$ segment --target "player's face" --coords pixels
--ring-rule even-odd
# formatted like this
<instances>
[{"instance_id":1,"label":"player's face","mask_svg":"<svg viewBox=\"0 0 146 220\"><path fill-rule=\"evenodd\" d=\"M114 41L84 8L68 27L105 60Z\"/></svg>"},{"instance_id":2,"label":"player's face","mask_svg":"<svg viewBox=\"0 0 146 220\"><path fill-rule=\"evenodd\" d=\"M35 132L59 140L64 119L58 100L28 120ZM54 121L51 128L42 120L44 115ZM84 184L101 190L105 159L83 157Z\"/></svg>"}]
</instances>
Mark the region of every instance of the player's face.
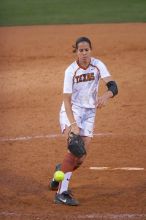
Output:
<instances>
[{"instance_id":1,"label":"player's face","mask_svg":"<svg viewBox=\"0 0 146 220\"><path fill-rule=\"evenodd\" d=\"M78 58L80 63L89 63L90 61L91 54L91 50L90 46L88 42L82 42L78 44L77 53Z\"/></svg>"}]
</instances>

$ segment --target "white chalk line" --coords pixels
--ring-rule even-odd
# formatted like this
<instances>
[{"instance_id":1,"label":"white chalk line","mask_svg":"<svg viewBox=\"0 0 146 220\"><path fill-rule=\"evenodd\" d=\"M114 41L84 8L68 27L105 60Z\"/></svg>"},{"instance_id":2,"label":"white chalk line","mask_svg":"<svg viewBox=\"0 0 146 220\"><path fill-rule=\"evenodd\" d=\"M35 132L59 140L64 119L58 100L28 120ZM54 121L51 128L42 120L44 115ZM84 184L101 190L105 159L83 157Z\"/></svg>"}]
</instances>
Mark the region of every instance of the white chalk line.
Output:
<instances>
[{"instance_id":1,"label":"white chalk line","mask_svg":"<svg viewBox=\"0 0 146 220\"><path fill-rule=\"evenodd\" d=\"M64 137L64 135L60 134L49 134L45 135L41 135L27 136L9 137L0 137L0 142L18 141L28 141L34 139L47 139L60 137ZM94 137L101 136L122 136L126 135L135 136L144 135L145 137L146 133L136 133L126 134L118 133L120 134L112 133L96 133L95 132Z\"/></svg>"},{"instance_id":2,"label":"white chalk line","mask_svg":"<svg viewBox=\"0 0 146 220\"><path fill-rule=\"evenodd\" d=\"M109 170L112 171L120 170L129 171L143 171L144 169L145 168L137 167L119 167L115 168L109 167L90 167L88 168L92 170L103 171Z\"/></svg>"},{"instance_id":3,"label":"white chalk line","mask_svg":"<svg viewBox=\"0 0 146 220\"><path fill-rule=\"evenodd\" d=\"M49 134L47 135L42 135L30 136L26 136L12 137L0 137L0 142L15 141L27 141L33 139L45 139L49 138L47 139L51 138L55 138L60 136L60 137L64 135L58 134Z\"/></svg>"},{"instance_id":4,"label":"white chalk line","mask_svg":"<svg viewBox=\"0 0 146 220\"><path fill-rule=\"evenodd\" d=\"M105 220L115 220L144 220L145 216L146 218L146 213L142 214L135 213L129 214L131 213L115 214L108 213L102 214L94 213L91 213L87 214L83 214L65 215L65 219L74 219L75 216L75 219L90 219ZM41 220L41 218L46 217L52 217L56 218L59 216L56 214L45 214L44 216L36 213L32 214L26 213L22 213L12 212L2 211L4 212L0 212L0 216L7 217L32 217L36 219Z\"/></svg>"},{"instance_id":5,"label":"white chalk line","mask_svg":"<svg viewBox=\"0 0 146 220\"><path fill-rule=\"evenodd\" d=\"M111 220L115 220L113 219L118 220L141 220L139 219L143 220L145 219L141 219L146 217L146 214L102 214L94 213L92 214L80 215L79 214L78 219L94 219L105 220L103 219L108 220L106 219Z\"/></svg>"}]
</instances>

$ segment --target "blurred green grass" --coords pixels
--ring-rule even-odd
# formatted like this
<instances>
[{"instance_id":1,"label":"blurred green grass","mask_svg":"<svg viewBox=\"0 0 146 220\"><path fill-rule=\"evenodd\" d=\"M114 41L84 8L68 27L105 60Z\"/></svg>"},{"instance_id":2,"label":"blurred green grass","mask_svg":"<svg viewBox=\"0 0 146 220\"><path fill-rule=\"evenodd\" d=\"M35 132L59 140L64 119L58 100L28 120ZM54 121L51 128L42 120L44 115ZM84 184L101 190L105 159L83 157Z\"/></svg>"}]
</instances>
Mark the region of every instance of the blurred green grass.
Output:
<instances>
[{"instance_id":1,"label":"blurred green grass","mask_svg":"<svg viewBox=\"0 0 146 220\"><path fill-rule=\"evenodd\" d=\"M146 0L0 0L0 26L23 25L49 24L73 24L96 23L106 23L129 22L146 22Z\"/></svg>"}]
</instances>

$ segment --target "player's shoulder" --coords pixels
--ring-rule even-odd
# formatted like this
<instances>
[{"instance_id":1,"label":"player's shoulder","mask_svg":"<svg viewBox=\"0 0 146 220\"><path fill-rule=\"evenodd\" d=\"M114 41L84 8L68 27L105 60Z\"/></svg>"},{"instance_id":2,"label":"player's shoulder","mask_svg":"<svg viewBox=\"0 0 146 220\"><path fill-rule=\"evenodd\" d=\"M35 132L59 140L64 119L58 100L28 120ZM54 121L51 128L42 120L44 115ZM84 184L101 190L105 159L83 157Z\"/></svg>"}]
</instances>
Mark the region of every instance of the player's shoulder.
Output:
<instances>
[{"instance_id":1,"label":"player's shoulder","mask_svg":"<svg viewBox=\"0 0 146 220\"><path fill-rule=\"evenodd\" d=\"M73 73L78 67L77 62L76 61L72 62L66 69L65 72L68 72L66 73L71 72Z\"/></svg>"},{"instance_id":2,"label":"player's shoulder","mask_svg":"<svg viewBox=\"0 0 146 220\"><path fill-rule=\"evenodd\" d=\"M101 60L97 58L91 57L91 65L99 67L99 66L104 65L103 61L101 61Z\"/></svg>"}]
</instances>

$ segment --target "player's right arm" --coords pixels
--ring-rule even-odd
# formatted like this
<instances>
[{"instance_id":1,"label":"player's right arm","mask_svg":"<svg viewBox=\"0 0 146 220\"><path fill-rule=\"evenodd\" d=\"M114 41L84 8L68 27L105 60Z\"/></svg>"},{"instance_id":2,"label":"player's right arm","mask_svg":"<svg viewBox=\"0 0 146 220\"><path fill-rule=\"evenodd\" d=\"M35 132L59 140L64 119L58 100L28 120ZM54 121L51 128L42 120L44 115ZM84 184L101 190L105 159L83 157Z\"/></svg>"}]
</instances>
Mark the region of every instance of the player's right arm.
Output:
<instances>
[{"instance_id":1,"label":"player's right arm","mask_svg":"<svg viewBox=\"0 0 146 220\"><path fill-rule=\"evenodd\" d=\"M63 100L65 108L66 113L68 118L71 125L71 131L77 134L79 133L79 129L76 123L73 113L72 108L72 104L71 99L72 95L73 79L73 75L74 77L73 71L71 67L71 65L65 72L64 82L63 95Z\"/></svg>"},{"instance_id":2,"label":"player's right arm","mask_svg":"<svg viewBox=\"0 0 146 220\"><path fill-rule=\"evenodd\" d=\"M79 129L76 123L76 121L73 114L71 100L71 95L73 94L69 93L64 93L63 95L63 99L66 113L71 125L71 131L75 133L76 134L78 134L79 133Z\"/></svg>"}]
</instances>

